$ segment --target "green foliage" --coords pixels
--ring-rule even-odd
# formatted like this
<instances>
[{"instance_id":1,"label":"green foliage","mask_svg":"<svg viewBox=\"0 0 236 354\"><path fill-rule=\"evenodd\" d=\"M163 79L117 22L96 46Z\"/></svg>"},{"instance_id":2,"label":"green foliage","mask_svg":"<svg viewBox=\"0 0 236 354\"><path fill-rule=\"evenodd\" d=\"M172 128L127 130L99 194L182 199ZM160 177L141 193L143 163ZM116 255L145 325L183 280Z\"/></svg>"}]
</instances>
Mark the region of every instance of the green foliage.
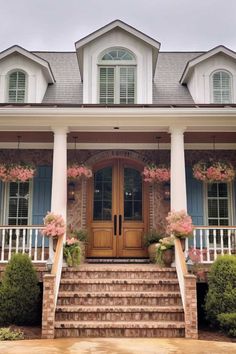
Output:
<instances>
[{"instance_id":1,"label":"green foliage","mask_svg":"<svg viewBox=\"0 0 236 354\"><path fill-rule=\"evenodd\" d=\"M153 229L151 231L144 235L144 245L147 247L152 244L154 243L158 243L160 239L164 237L164 235L159 233L157 230Z\"/></svg>"},{"instance_id":2,"label":"green foliage","mask_svg":"<svg viewBox=\"0 0 236 354\"><path fill-rule=\"evenodd\" d=\"M14 330L14 331L9 328L0 328L0 341L11 340L20 340L24 339L24 333L19 330L17 331Z\"/></svg>"},{"instance_id":3,"label":"green foliage","mask_svg":"<svg viewBox=\"0 0 236 354\"><path fill-rule=\"evenodd\" d=\"M78 243L73 243L75 244L69 245L65 244L63 248L63 254L69 267L79 265L81 260L81 249Z\"/></svg>"},{"instance_id":4,"label":"green foliage","mask_svg":"<svg viewBox=\"0 0 236 354\"><path fill-rule=\"evenodd\" d=\"M207 318L210 322L212 324L218 323L217 316L223 313L232 313L236 312L236 257L232 255L225 255L220 257L213 263L208 277L209 281L209 289L206 297L205 308Z\"/></svg>"},{"instance_id":5,"label":"green foliage","mask_svg":"<svg viewBox=\"0 0 236 354\"><path fill-rule=\"evenodd\" d=\"M223 313L218 315L217 318L219 322L221 327L229 336L236 337L236 312L232 313Z\"/></svg>"},{"instance_id":6,"label":"green foliage","mask_svg":"<svg viewBox=\"0 0 236 354\"><path fill-rule=\"evenodd\" d=\"M22 325L33 324L38 321L39 296L40 292L36 272L29 257L25 254L19 254L12 255L12 257L7 266L2 280L2 284L0 288L0 324L5 325L11 324Z\"/></svg>"},{"instance_id":7,"label":"green foliage","mask_svg":"<svg viewBox=\"0 0 236 354\"><path fill-rule=\"evenodd\" d=\"M87 230L83 229L78 229L80 230L76 230L75 233L75 237L81 242L87 242L88 234Z\"/></svg>"}]
</instances>

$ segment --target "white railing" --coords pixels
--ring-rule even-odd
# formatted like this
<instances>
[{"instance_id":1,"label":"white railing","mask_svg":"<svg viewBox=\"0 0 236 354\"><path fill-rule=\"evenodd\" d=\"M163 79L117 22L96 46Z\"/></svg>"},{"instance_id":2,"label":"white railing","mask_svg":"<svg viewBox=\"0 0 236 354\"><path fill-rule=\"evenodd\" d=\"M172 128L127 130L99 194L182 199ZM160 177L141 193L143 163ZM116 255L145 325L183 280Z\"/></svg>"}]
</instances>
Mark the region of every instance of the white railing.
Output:
<instances>
[{"instance_id":1,"label":"white railing","mask_svg":"<svg viewBox=\"0 0 236 354\"><path fill-rule=\"evenodd\" d=\"M10 259L13 253L27 253L34 263L45 263L48 259L48 242L47 238L42 233L43 226L0 226L0 263L7 263Z\"/></svg>"},{"instance_id":2,"label":"white railing","mask_svg":"<svg viewBox=\"0 0 236 354\"><path fill-rule=\"evenodd\" d=\"M214 262L219 255L230 254L236 254L236 226L195 226L193 236L193 238L186 239L185 255L187 258L189 248L192 247L199 250L200 263L210 263Z\"/></svg>"}]
</instances>

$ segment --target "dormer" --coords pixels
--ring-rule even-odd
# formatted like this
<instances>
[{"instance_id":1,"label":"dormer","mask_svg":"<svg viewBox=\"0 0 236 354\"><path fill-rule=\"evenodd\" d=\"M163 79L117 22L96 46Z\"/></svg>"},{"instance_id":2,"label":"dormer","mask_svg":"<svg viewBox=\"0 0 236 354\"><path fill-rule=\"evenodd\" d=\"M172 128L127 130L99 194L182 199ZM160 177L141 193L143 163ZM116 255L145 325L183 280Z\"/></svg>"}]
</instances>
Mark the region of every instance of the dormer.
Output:
<instances>
[{"instance_id":1,"label":"dormer","mask_svg":"<svg viewBox=\"0 0 236 354\"><path fill-rule=\"evenodd\" d=\"M188 62L185 68L182 76L180 80L180 84L185 84L188 88L196 104L197 103L227 104L236 103L236 53L223 46L219 46L207 52Z\"/></svg>"},{"instance_id":2,"label":"dormer","mask_svg":"<svg viewBox=\"0 0 236 354\"><path fill-rule=\"evenodd\" d=\"M23 48L16 45L0 53L0 102L19 103L41 103L46 91L48 84L54 83L55 81L52 71L48 62Z\"/></svg>"},{"instance_id":3,"label":"dormer","mask_svg":"<svg viewBox=\"0 0 236 354\"><path fill-rule=\"evenodd\" d=\"M102 104L152 104L153 79L155 72L160 43L139 31L119 20L116 20L95 32L75 43L81 77L83 82L83 103Z\"/></svg>"}]
</instances>

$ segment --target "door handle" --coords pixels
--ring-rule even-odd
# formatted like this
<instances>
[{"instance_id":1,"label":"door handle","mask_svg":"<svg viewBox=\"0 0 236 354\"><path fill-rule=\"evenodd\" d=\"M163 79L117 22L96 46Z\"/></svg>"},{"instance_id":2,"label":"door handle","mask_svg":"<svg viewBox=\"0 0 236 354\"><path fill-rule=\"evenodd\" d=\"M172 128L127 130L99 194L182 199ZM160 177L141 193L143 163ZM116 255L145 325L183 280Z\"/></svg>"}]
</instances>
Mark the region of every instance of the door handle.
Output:
<instances>
[{"instance_id":1,"label":"door handle","mask_svg":"<svg viewBox=\"0 0 236 354\"><path fill-rule=\"evenodd\" d=\"M117 233L117 215L114 215L114 234L116 237Z\"/></svg>"},{"instance_id":2,"label":"door handle","mask_svg":"<svg viewBox=\"0 0 236 354\"><path fill-rule=\"evenodd\" d=\"M122 215L119 215L119 236L121 236L122 232Z\"/></svg>"}]
</instances>

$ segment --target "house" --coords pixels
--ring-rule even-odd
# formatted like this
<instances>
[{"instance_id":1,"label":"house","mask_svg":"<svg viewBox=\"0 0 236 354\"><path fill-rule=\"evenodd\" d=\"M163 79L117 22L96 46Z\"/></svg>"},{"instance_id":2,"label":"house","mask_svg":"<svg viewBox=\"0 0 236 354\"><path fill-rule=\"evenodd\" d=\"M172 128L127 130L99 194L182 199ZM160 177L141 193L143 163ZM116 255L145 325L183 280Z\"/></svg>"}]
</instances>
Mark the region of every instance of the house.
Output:
<instances>
[{"instance_id":1,"label":"house","mask_svg":"<svg viewBox=\"0 0 236 354\"><path fill-rule=\"evenodd\" d=\"M161 230L168 210L187 210L196 226L194 245L208 250L207 258L201 261L210 262L220 252L232 253L235 248L235 187L234 182L221 182L207 183L194 179L192 171L193 165L202 160L213 159L228 161L236 168L236 52L221 45L206 52L162 52L158 41L119 20L115 20L75 43L75 52L30 52L23 48L15 45L0 53L0 163L10 163L22 161L37 165L37 174L32 180L25 182L4 182L0 183L1 233L1 262L6 262L5 256L10 247L27 248L35 261L45 262L44 249L47 245L41 240L37 246L36 238L46 212L50 210L62 215L67 222L78 228L88 228L90 237L87 253L88 258L130 259L147 258L147 251L143 244L143 235L151 229ZM149 185L143 181L141 174L145 165L152 163L171 165L170 201L166 196L168 184ZM79 181L69 186L76 200L67 200L67 165L74 162L89 166L93 172L93 178ZM60 271L57 271L57 289L60 281Z\"/></svg>"}]
</instances>

